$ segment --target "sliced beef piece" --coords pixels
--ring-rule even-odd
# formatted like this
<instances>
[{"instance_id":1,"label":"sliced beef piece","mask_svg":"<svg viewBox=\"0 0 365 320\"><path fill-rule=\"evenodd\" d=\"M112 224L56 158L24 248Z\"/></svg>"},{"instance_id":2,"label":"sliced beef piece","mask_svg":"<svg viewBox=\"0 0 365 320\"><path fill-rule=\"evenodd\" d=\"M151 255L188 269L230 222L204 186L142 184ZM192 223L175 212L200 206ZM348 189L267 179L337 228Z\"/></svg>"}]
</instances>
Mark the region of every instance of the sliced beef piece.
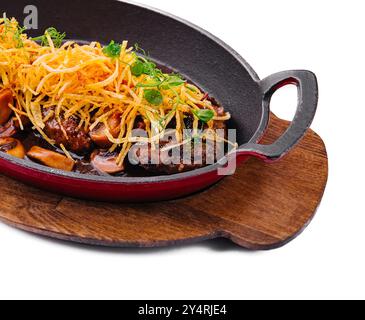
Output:
<instances>
[{"instance_id":1,"label":"sliced beef piece","mask_svg":"<svg viewBox=\"0 0 365 320\"><path fill-rule=\"evenodd\" d=\"M136 153L139 161L138 165L149 173L156 174L168 175L190 171L204 167L215 163L219 160L217 156L222 154L223 157L225 146L220 144L215 145L214 142L207 142L203 141L197 142L192 141L192 142L184 147L180 146L173 148L173 144L167 141L160 143L159 147L153 154L152 151L151 145L142 145L138 146L138 150ZM158 158L155 157L156 153L159 154L159 162L157 163ZM189 148L191 152L184 153ZM152 161L156 158L155 162Z\"/></svg>"},{"instance_id":2,"label":"sliced beef piece","mask_svg":"<svg viewBox=\"0 0 365 320\"><path fill-rule=\"evenodd\" d=\"M168 141L161 141L158 150L160 157L160 163L156 164L152 163L151 146L147 145L139 146L139 151L136 153L141 163L138 165L148 172L154 174L164 174L168 175L173 174L190 171L207 166L218 161L217 154L224 154L224 144L219 144L215 145L214 143L201 141L197 146L193 140L188 146L191 151L191 158L185 159L190 154L184 156L184 148L180 146L168 151L164 151L168 145L173 145ZM193 129L194 117L191 115L186 115L184 119L185 129ZM214 129L220 129L227 130L227 126L225 121L214 121ZM218 116L223 116L225 113L223 108L219 107L215 107ZM175 124L173 120L170 124L169 128L174 128ZM173 155L176 155L172 163L170 163ZM202 127L203 123L199 123L199 127ZM195 156L195 150L202 152L198 152Z\"/></svg>"},{"instance_id":3,"label":"sliced beef piece","mask_svg":"<svg viewBox=\"0 0 365 320\"><path fill-rule=\"evenodd\" d=\"M73 116L67 119L61 119L61 123L67 134L67 138L65 135L60 125L57 120L53 117L47 121L45 126L44 131L48 137L55 141L56 145L60 145L63 144L66 149L74 153L79 154L85 154L91 149L92 145L92 141L87 132L83 129L78 128L79 124L79 120Z\"/></svg>"},{"instance_id":4,"label":"sliced beef piece","mask_svg":"<svg viewBox=\"0 0 365 320\"><path fill-rule=\"evenodd\" d=\"M152 162L151 150L151 146L140 146L139 152L137 152L140 162L139 166L148 172L154 174L168 175L190 171L201 168L214 163L217 161L215 154L215 148L214 144L202 142L199 147L195 147L194 143L188 146L191 148L191 156L188 160L187 155L184 156L183 151L184 151L183 147L178 147L165 152L164 150L168 145L168 143L161 143L159 149L160 163L157 164ZM199 148L201 152L194 156L195 148Z\"/></svg>"}]
</instances>

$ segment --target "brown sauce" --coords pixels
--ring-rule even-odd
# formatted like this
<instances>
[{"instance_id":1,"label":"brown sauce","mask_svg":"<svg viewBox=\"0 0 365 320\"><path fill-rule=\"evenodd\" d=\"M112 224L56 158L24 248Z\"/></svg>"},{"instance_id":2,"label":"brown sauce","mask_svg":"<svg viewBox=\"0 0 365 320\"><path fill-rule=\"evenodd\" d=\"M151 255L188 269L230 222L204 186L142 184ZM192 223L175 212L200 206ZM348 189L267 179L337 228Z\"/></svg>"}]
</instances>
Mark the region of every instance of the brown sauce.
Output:
<instances>
[{"instance_id":1,"label":"brown sauce","mask_svg":"<svg viewBox=\"0 0 365 320\"><path fill-rule=\"evenodd\" d=\"M13 137L19 140L23 145L27 153L33 146L38 146L45 149L63 154L62 150L49 144L37 133L30 130L28 130L17 134ZM75 161L75 166L73 172L89 175L100 176L111 176L94 168L90 161L90 155L81 156L73 153L71 155ZM120 177L142 177L155 176L140 167L132 165L127 162L125 171L121 173L117 174L113 174L113 176ZM15 146L9 144L1 147L0 151L5 152L13 148ZM25 156L26 161L34 162L34 161Z\"/></svg>"}]
</instances>

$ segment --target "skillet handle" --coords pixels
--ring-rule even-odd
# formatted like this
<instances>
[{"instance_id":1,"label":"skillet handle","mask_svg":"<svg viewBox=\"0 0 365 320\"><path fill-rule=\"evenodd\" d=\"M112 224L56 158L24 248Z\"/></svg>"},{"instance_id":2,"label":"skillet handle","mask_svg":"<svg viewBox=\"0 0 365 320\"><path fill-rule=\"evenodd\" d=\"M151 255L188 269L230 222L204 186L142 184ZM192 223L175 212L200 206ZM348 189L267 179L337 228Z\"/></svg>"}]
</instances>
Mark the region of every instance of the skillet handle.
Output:
<instances>
[{"instance_id":1,"label":"skillet handle","mask_svg":"<svg viewBox=\"0 0 365 320\"><path fill-rule=\"evenodd\" d=\"M254 156L269 162L275 161L280 159L284 156L302 139L309 128L314 118L316 112L318 101L318 85L316 77L312 72L303 70L295 70L281 72L268 77L260 82L263 95L263 104L264 110L269 110L272 96L277 90L284 86L291 84L295 84L298 88L298 105L296 114L290 126L284 134L274 143L270 145L262 145L251 143L244 145L237 151L239 155L247 155Z\"/></svg>"}]
</instances>

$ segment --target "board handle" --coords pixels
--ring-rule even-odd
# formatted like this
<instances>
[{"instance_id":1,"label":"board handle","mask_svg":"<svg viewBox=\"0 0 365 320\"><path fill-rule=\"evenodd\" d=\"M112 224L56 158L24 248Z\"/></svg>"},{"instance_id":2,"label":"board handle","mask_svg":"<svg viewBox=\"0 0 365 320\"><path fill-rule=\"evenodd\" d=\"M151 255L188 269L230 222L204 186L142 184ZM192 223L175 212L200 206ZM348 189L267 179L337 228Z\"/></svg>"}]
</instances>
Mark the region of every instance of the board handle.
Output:
<instances>
[{"instance_id":1,"label":"board handle","mask_svg":"<svg viewBox=\"0 0 365 320\"><path fill-rule=\"evenodd\" d=\"M277 141L270 145L262 145L253 143L249 143L242 146L237 151L239 155L247 155L254 156L269 162L275 161L280 159L284 156L302 139L309 128L314 118L317 109L318 99L318 85L316 77L312 72L304 70L294 70L281 72L270 76L260 82L263 96L263 104L264 110L269 110L272 96L276 91L286 85L293 84L297 86L298 90L298 104L295 116L290 126L282 136Z\"/></svg>"}]
</instances>

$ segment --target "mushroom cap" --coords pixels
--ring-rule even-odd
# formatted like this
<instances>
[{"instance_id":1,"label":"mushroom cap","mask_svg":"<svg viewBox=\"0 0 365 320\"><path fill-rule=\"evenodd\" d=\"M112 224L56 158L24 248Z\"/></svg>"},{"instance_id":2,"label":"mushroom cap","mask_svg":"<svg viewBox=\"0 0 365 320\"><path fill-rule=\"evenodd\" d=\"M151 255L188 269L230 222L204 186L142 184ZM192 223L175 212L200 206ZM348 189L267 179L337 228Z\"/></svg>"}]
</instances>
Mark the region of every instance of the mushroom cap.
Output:
<instances>
[{"instance_id":1,"label":"mushroom cap","mask_svg":"<svg viewBox=\"0 0 365 320\"><path fill-rule=\"evenodd\" d=\"M125 170L124 165L118 165L117 162L117 154L101 150L96 150L92 153L91 158L91 163L94 167L95 168L100 171L109 174L116 174L124 171Z\"/></svg>"},{"instance_id":2,"label":"mushroom cap","mask_svg":"<svg viewBox=\"0 0 365 320\"><path fill-rule=\"evenodd\" d=\"M16 139L10 137L6 137L4 138L0 138L0 151L4 152L15 157L22 159L24 159L25 155L26 152L24 147L20 141Z\"/></svg>"}]
</instances>

